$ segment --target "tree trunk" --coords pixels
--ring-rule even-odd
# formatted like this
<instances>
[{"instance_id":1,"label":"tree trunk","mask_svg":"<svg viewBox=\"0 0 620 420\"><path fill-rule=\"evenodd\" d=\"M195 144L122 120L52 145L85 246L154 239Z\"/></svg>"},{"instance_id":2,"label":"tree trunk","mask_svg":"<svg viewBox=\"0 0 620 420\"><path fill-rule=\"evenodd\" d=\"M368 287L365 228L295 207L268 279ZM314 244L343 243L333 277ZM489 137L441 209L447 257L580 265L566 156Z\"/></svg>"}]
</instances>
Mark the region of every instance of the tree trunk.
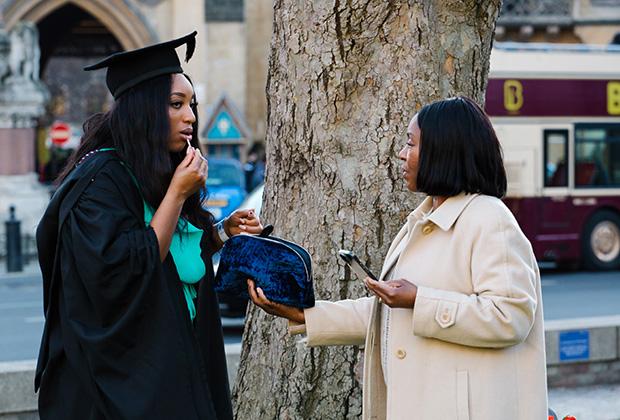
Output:
<instances>
[{"instance_id":1,"label":"tree trunk","mask_svg":"<svg viewBox=\"0 0 620 420\"><path fill-rule=\"evenodd\" d=\"M349 273L337 256L338 248L352 249L377 274L393 237L422 197L406 191L397 154L406 141L406 130L409 120L423 104L462 93L482 103L486 86L493 32L501 0L421 0L417 1L357 0L309 1L274 0L274 22L268 82L267 172L262 221L276 226L275 234L301 244L307 248L313 259L314 285L317 299L337 300L364 296L366 292L361 281ZM268 315L252 306L247 315L240 366L233 394L236 419L338 419L359 418L361 414L361 350L353 347L310 349L287 334L287 322Z\"/></svg>"}]
</instances>

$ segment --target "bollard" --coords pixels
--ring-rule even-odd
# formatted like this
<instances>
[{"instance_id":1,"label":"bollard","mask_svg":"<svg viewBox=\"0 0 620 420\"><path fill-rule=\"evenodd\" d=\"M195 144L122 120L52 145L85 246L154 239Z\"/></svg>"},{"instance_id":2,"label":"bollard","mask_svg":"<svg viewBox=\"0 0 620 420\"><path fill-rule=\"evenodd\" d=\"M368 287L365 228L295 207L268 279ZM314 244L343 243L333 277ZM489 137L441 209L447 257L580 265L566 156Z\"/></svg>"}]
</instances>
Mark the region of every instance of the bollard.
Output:
<instances>
[{"instance_id":1,"label":"bollard","mask_svg":"<svg viewBox=\"0 0 620 420\"><path fill-rule=\"evenodd\" d=\"M15 206L10 206L10 214L9 219L5 223L6 230L7 272L18 272L23 270L23 266L21 242L20 221L15 218Z\"/></svg>"}]
</instances>

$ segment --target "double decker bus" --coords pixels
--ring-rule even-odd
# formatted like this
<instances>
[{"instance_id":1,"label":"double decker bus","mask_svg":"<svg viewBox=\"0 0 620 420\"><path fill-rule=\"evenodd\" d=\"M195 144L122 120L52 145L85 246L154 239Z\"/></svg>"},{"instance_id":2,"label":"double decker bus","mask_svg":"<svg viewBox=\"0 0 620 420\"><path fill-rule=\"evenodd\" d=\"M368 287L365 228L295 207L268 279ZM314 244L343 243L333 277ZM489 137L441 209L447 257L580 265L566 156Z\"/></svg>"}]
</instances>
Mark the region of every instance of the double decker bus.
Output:
<instances>
[{"instance_id":1,"label":"double decker bus","mask_svg":"<svg viewBox=\"0 0 620 420\"><path fill-rule=\"evenodd\" d=\"M506 202L532 244L539 262L572 263L579 262L589 269L620 269L620 48L577 45L499 43L493 48L485 108L492 121L503 148L508 181Z\"/></svg>"}]
</instances>

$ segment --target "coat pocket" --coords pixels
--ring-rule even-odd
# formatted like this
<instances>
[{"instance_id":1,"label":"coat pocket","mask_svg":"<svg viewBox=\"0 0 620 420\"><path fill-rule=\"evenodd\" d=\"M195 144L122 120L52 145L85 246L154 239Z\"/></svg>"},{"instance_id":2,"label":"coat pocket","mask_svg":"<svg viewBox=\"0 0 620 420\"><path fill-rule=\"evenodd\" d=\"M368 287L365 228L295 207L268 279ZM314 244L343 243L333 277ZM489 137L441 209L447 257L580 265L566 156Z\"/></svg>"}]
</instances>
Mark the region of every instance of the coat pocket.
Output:
<instances>
[{"instance_id":1,"label":"coat pocket","mask_svg":"<svg viewBox=\"0 0 620 420\"><path fill-rule=\"evenodd\" d=\"M468 371L463 370L461 371L457 371L457 420L470 420L469 409L469 392L468 375Z\"/></svg>"}]
</instances>

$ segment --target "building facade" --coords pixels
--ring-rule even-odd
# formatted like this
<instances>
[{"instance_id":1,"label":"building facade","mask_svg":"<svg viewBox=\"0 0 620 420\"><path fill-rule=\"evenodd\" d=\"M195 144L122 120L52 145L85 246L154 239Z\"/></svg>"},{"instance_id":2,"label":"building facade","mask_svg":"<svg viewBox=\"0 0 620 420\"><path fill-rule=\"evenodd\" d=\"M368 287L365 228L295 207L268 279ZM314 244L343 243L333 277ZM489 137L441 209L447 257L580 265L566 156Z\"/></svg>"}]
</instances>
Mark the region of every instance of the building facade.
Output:
<instances>
[{"instance_id":1,"label":"building facade","mask_svg":"<svg viewBox=\"0 0 620 420\"><path fill-rule=\"evenodd\" d=\"M115 52L138 48L198 31L196 51L191 61L183 66L194 82L200 113L201 133L207 134L205 122L212 119L216 106L223 98L237 110L237 117L243 126L244 138L236 139L239 158L244 160L253 142L262 143L265 134L266 108L265 90L269 42L271 34L272 2L267 0L0 0L0 193L0 222L7 219L9 205L15 205L25 233L32 234L49 198L49 187L42 186L51 183L71 151L79 141L83 121L91 114L108 110L113 101L105 86L105 72L83 72L82 67ZM19 96L24 84L15 80L16 75L29 82L32 91L26 104L15 104L15 88ZM208 138L201 138L207 151Z\"/></svg>"},{"instance_id":2,"label":"building facade","mask_svg":"<svg viewBox=\"0 0 620 420\"><path fill-rule=\"evenodd\" d=\"M496 27L496 40L501 41L598 44L608 44L613 43L616 37L616 43L620 43L620 1L616 0L503 0L501 12Z\"/></svg>"}]
</instances>

